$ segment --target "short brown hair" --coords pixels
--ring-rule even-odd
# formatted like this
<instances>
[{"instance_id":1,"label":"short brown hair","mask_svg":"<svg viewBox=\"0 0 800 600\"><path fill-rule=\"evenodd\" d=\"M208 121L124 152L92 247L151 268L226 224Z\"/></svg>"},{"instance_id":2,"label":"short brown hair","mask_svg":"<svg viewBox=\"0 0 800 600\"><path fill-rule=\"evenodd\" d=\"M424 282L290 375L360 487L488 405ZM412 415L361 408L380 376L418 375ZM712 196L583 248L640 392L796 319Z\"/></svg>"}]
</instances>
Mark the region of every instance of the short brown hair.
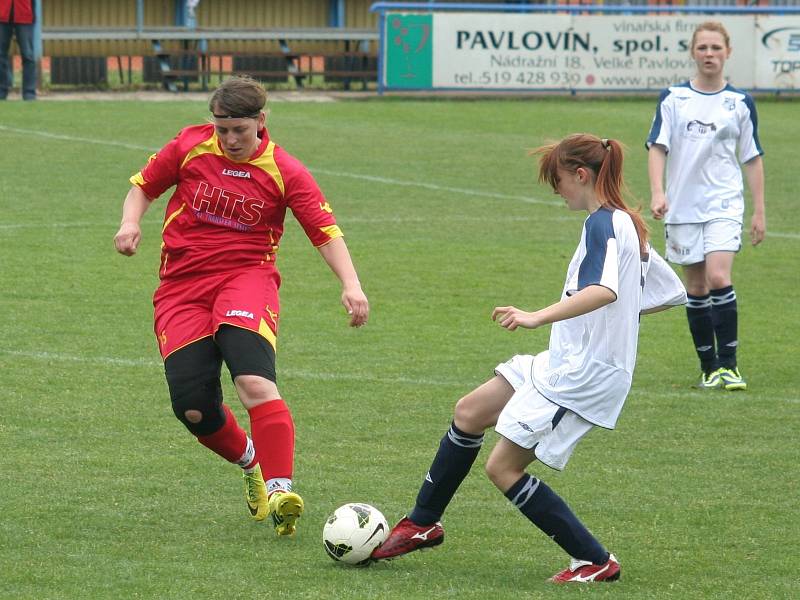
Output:
<instances>
[{"instance_id":1,"label":"short brown hair","mask_svg":"<svg viewBox=\"0 0 800 600\"><path fill-rule=\"evenodd\" d=\"M260 111L264 108L267 98L267 93L260 83L248 76L235 76L224 81L215 91L209 100L209 109L216 115L235 118L257 117Z\"/></svg>"},{"instance_id":2,"label":"short brown hair","mask_svg":"<svg viewBox=\"0 0 800 600\"><path fill-rule=\"evenodd\" d=\"M720 33L723 36L726 48L730 48L730 37L727 30L720 22L714 21L706 21L696 26L695 30L691 39L690 52L693 52L695 46L697 35L700 31L708 31Z\"/></svg>"}]
</instances>

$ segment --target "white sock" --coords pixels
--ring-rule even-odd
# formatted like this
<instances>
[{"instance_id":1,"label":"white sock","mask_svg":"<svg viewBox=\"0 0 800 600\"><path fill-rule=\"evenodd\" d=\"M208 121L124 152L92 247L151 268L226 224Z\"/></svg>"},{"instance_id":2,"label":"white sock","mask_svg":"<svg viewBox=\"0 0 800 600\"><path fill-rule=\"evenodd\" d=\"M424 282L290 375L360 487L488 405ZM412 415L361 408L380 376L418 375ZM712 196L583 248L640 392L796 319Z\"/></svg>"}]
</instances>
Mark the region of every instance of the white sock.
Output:
<instances>
[{"instance_id":1,"label":"white sock","mask_svg":"<svg viewBox=\"0 0 800 600\"><path fill-rule=\"evenodd\" d=\"M248 436L247 440L247 444L245 450L243 454L236 463L244 469L246 473L252 473L258 465L256 462L250 469L244 467L252 462L255 457L255 450L254 445L251 438Z\"/></svg>"},{"instance_id":2,"label":"white sock","mask_svg":"<svg viewBox=\"0 0 800 600\"><path fill-rule=\"evenodd\" d=\"M274 493L279 491L288 492L292 491L292 480L288 478L272 478L267 481L267 487L268 495L272 495Z\"/></svg>"}]
</instances>

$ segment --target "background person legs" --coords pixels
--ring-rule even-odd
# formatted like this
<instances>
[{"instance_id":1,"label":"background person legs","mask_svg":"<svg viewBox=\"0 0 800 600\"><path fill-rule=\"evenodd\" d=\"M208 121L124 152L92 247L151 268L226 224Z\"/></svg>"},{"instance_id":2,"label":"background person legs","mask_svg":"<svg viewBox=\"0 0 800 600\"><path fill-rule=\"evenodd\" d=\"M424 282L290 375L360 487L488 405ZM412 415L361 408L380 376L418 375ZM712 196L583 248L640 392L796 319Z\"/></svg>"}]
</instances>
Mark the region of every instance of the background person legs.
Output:
<instances>
[{"instance_id":1,"label":"background person legs","mask_svg":"<svg viewBox=\"0 0 800 600\"><path fill-rule=\"evenodd\" d=\"M13 84L13 74L11 62L9 58L10 43L13 31L13 24L7 23L0 23L0 100L6 99L7 95Z\"/></svg>"},{"instance_id":2,"label":"background person legs","mask_svg":"<svg viewBox=\"0 0 800 600\"><path fill-rule=\"evenodd\" d=\"M36 100L36 95L37 73L33 42L34 32L34 26L31 24L15 24L14 26L17 43L19 47L22 60L22 96L24 100Z\"/></svg>"}]
</instances>

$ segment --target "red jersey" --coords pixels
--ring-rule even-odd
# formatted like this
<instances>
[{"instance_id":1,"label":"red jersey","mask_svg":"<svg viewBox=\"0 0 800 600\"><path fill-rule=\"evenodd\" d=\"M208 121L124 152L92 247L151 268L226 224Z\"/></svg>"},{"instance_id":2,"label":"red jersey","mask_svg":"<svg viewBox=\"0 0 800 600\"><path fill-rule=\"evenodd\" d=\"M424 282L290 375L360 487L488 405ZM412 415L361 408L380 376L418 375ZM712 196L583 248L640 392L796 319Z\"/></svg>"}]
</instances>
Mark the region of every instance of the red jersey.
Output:
<instances>
[{"instance_id":1,"label":"red jersey","mask_svg":"<svg viewBox=\"0 0 800 600\"><path fill-rule=\"evenodd\" d=\"M271 141L266 129L262 130L261 144L247 161L237 162L226 157L220 148L213 124L186 127L148 161L148 165L130 178L152 201L173 185L177 186L167 205L162 233L163 240L160 273L162 279L202 275L273 263L283 231L286 208L290 208L314 246L319 247L342 235L330 207L309 171L299 161Z\"/></svg>"},{"instance_id":2,"label":"red jersey","mask_svg":"<svg viewBox=\"0 0 800 600\"><path fill-rule=\"evenodd\" d=\"M34 20L33 0L0 0L0 22L6 23L27 24L32 24Z\"/></svg>"}]
</instances>

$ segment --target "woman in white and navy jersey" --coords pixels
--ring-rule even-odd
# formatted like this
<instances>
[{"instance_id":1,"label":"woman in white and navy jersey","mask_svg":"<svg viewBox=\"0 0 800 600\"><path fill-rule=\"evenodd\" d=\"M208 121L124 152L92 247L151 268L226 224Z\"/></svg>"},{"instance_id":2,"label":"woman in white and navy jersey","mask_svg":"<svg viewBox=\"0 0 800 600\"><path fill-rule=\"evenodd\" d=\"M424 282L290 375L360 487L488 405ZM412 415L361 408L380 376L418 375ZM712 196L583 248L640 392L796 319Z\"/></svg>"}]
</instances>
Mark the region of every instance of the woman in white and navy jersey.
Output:
<instances>
[{"instance_id":1,"label":"woman in white and navy jersey","mask_svg":"<svg viewBox=\"0 0 800 600\"><path fill-rule=\"evenodd\" d=\"M687 312L689 326L701 367L700 388L723 388L730 391L747 389L737 365L738 329L737 302L731 276L734 256L740 250L744 207L742 169L748 182L754 207L750 228L751 242L755 246L765 238L763 151L758 139L757 116L753 97L727 83L723 76L724 65L731 53L729 34L719 22L706 22L697 26L691 41L691 53L698 70L692 80L666 89L661 93L648 140L652 215L665 221L666 257L673 263L682 265L688 295ZM662 184L666 165L666 193Z\"/></svg>"},{"instance_id":2,"label":"woman in white and navy jersey","mask_svg":"<svg viewBox=\"0 0 800 600\"><path fill-rule=\"evenodd\" d=\"M559 495L539 479L527 473L528 466L536 461L562 471L579 440L595 426L613 429L629 391L636 358L640 315L685 303L685 291L677 275L649 246L647 229L641 216L627 207L622 196L622 150L619 142L577 133L555 144L540 148L539 179L565 199L568 209L588 212L577 247L570 262L560 300L533 313L511 306L496 306L491 317L507 330L532 329L552 324L549 348L537 354L518 355L495 367L495 376L456 402L453 421L443 438L419 491L414 509L394 527L386 541L371 554L375 560L388 559L443 543L444 533L440 518L477 457L487 428L494 426L500 437L485 468L491 481L522 514L571 556L570 566L551 578L555 583L612 581L620 578L620 563L588 530Z\"/></svg>"}]
</instances>

